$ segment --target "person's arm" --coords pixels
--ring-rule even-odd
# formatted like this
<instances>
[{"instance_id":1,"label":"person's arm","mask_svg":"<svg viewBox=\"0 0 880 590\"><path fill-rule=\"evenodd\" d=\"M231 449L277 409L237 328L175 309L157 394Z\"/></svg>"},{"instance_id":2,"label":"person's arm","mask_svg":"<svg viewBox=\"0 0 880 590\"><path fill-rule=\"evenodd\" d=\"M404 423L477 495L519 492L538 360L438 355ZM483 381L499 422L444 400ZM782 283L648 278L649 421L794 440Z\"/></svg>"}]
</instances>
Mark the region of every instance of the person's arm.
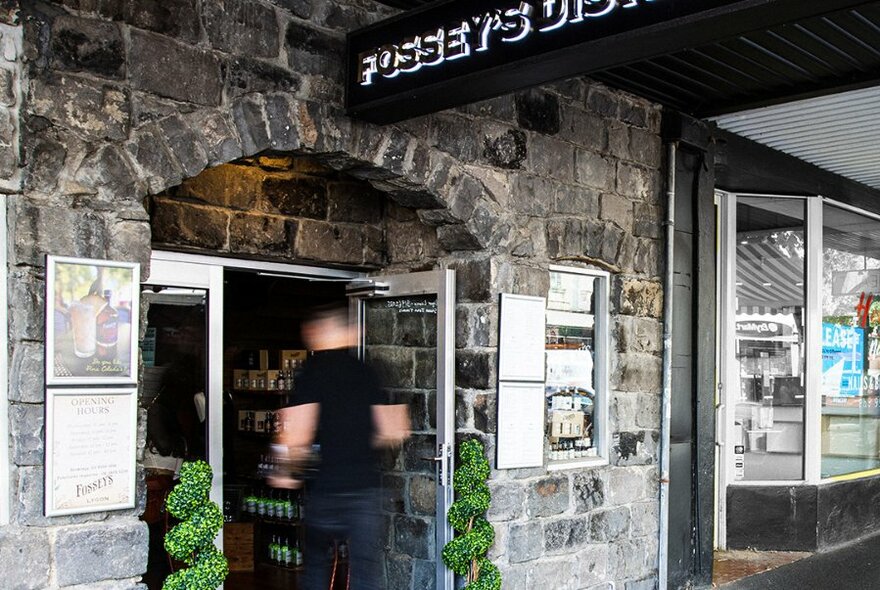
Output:
<instances>
[{"instance_id":1,"label":"person's arm","mask_svg":"<svg viewBox=\"0 0 880 590\"><path fill-rule=\"evenodd\" d=\"M408 405L404 404L371 406L375 431L374 446L379 447L393 447L399 445L410 436L411 428Z\"/></svg>"},{"instance_id":2,"label":"person's arm","mask_svg":"<svg viewBox=\"0 0 880 590\"><path fill-rule=\"evenodd\" d=\"M287 465L291 470L308 458L311 446L315 439L318 423L320 407L319 403L308 403L282 409L278 411L280 421L283 425L282 431L278 434L276 442L273 446L276 458L280 464ZM302 486L302 482L288 475L270 476L267 481L272 487L296 489Z\"/></svg>"}]
</instances>

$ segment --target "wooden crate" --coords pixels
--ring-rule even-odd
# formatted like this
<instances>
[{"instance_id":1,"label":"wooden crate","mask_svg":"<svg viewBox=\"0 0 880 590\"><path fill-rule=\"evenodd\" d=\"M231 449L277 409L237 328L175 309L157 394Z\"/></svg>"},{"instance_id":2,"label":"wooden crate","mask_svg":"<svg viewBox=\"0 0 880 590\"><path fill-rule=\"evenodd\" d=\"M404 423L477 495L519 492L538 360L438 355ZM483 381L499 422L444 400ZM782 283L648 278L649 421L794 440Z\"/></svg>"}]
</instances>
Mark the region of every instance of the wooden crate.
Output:
<instances>
[{"instance_id":1,"label":"wooden crate","mask_svg":"<svg viewBox=\"0 0 880 590\"><path fill-rule=\"evenodd\" d=\"M224 542L224 553L228 560L230 572L245 572L254 571L254 523L225 523L223 528Z\"/></svg>"}]
</instances>

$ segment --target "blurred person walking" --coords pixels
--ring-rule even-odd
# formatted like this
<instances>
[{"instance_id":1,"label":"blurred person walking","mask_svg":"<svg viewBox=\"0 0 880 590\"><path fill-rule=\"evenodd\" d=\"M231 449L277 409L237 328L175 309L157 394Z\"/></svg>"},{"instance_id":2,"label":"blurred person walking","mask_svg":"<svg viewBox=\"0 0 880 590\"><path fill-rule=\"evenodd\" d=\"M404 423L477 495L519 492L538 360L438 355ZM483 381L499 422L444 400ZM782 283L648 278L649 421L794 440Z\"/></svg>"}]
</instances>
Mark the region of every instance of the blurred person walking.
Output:
<instances>
[{"instance_id":1,"label":"blurred person walking","mask_svg":"<svg viewBox=\"0 0 880 590\"><path fill-rule=\"evenodd\" d=\"M349 549L350 590L381 590L384 584L382 580L383 530L380 513L380 477L378 451L382 448L401 444L410 433L408 409L405 405L391 405L374 371L353 355L357 342L357 328L349 322L347 309L339 307L317 310L303 325L303 339L312 354L298 378L292 406L282 411L284 427L275 450L294 468L309 457L313 442L320 443L320 457L315 478L308 483L305 507L304 590L329 590L333 563L331 547L334 541L347 540ZM292 477L279 476L269 480L272 486L293 488L300 487L303 483Z\"/></svg>"}]
</instances>

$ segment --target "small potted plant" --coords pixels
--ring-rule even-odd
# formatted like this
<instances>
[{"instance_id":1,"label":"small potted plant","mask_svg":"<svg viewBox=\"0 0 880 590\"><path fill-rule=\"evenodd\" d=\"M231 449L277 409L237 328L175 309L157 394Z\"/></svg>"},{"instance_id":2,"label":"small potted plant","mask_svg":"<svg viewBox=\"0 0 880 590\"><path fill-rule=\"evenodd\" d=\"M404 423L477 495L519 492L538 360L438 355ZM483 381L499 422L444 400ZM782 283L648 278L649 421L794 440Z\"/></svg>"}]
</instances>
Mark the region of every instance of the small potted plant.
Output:
<instances>
[{"instance_id":1,"label":"small potted plant","mask_svg":"<svg viewBox=\"0 0 880 590\"><path fill-rule=\"evenodd\" d=\"M168 496L166 507L170 514L181 521L166 534L164 544L166 550L172 558L185 563L189 566L174 573L165 580L162 590L214 590L222 584L228 573L228 563L225 557L214 545L214 540L223 526L223 515L218 505L209 499L209 495L213 474L210 466L205 461L185 462L180 469L180 481Z\"/></svg>"},{"instance_id":2,"label":"small potted plant","mask_svg":"<svg viewBox=\"0 0 880 590\"><path fill-rule=\"evenodd\" d=\"M460 446L459 453L461 464L455 471L453 486L458 498L450 507L448 519L458 535L445 546L442 553L443 562L457 574L465 579L467 583L463 590L500 590L502 581L500 571L486 556L488 551L494 542L495 534L494 528L485 518L491 499L491 494L486 481L490 473L490 467L484 455L483 445L477 440L473 439L463 442Z\"/></svg>"}]
</instances>

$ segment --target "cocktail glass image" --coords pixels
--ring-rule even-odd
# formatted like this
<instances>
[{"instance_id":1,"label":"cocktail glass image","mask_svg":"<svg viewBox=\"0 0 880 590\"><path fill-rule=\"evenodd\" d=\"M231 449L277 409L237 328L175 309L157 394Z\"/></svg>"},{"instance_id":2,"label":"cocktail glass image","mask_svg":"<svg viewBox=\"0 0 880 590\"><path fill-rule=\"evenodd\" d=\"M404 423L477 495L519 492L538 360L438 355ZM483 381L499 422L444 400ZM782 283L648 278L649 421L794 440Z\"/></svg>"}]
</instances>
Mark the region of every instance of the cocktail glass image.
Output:
<instances>
[{"instance_id":1,"label":"cocktail glass image","mask_svg":"<svg viewBox=\"0 0 880 590\"><path fill-rule=\"evenodd\" d=\"M89 358L95 355L96 349L96 316L94 306L90 304L79 302L72 302L69 306L69 310L73 332L74 354L80 358Z\"/></svg>"}]
</instances>

